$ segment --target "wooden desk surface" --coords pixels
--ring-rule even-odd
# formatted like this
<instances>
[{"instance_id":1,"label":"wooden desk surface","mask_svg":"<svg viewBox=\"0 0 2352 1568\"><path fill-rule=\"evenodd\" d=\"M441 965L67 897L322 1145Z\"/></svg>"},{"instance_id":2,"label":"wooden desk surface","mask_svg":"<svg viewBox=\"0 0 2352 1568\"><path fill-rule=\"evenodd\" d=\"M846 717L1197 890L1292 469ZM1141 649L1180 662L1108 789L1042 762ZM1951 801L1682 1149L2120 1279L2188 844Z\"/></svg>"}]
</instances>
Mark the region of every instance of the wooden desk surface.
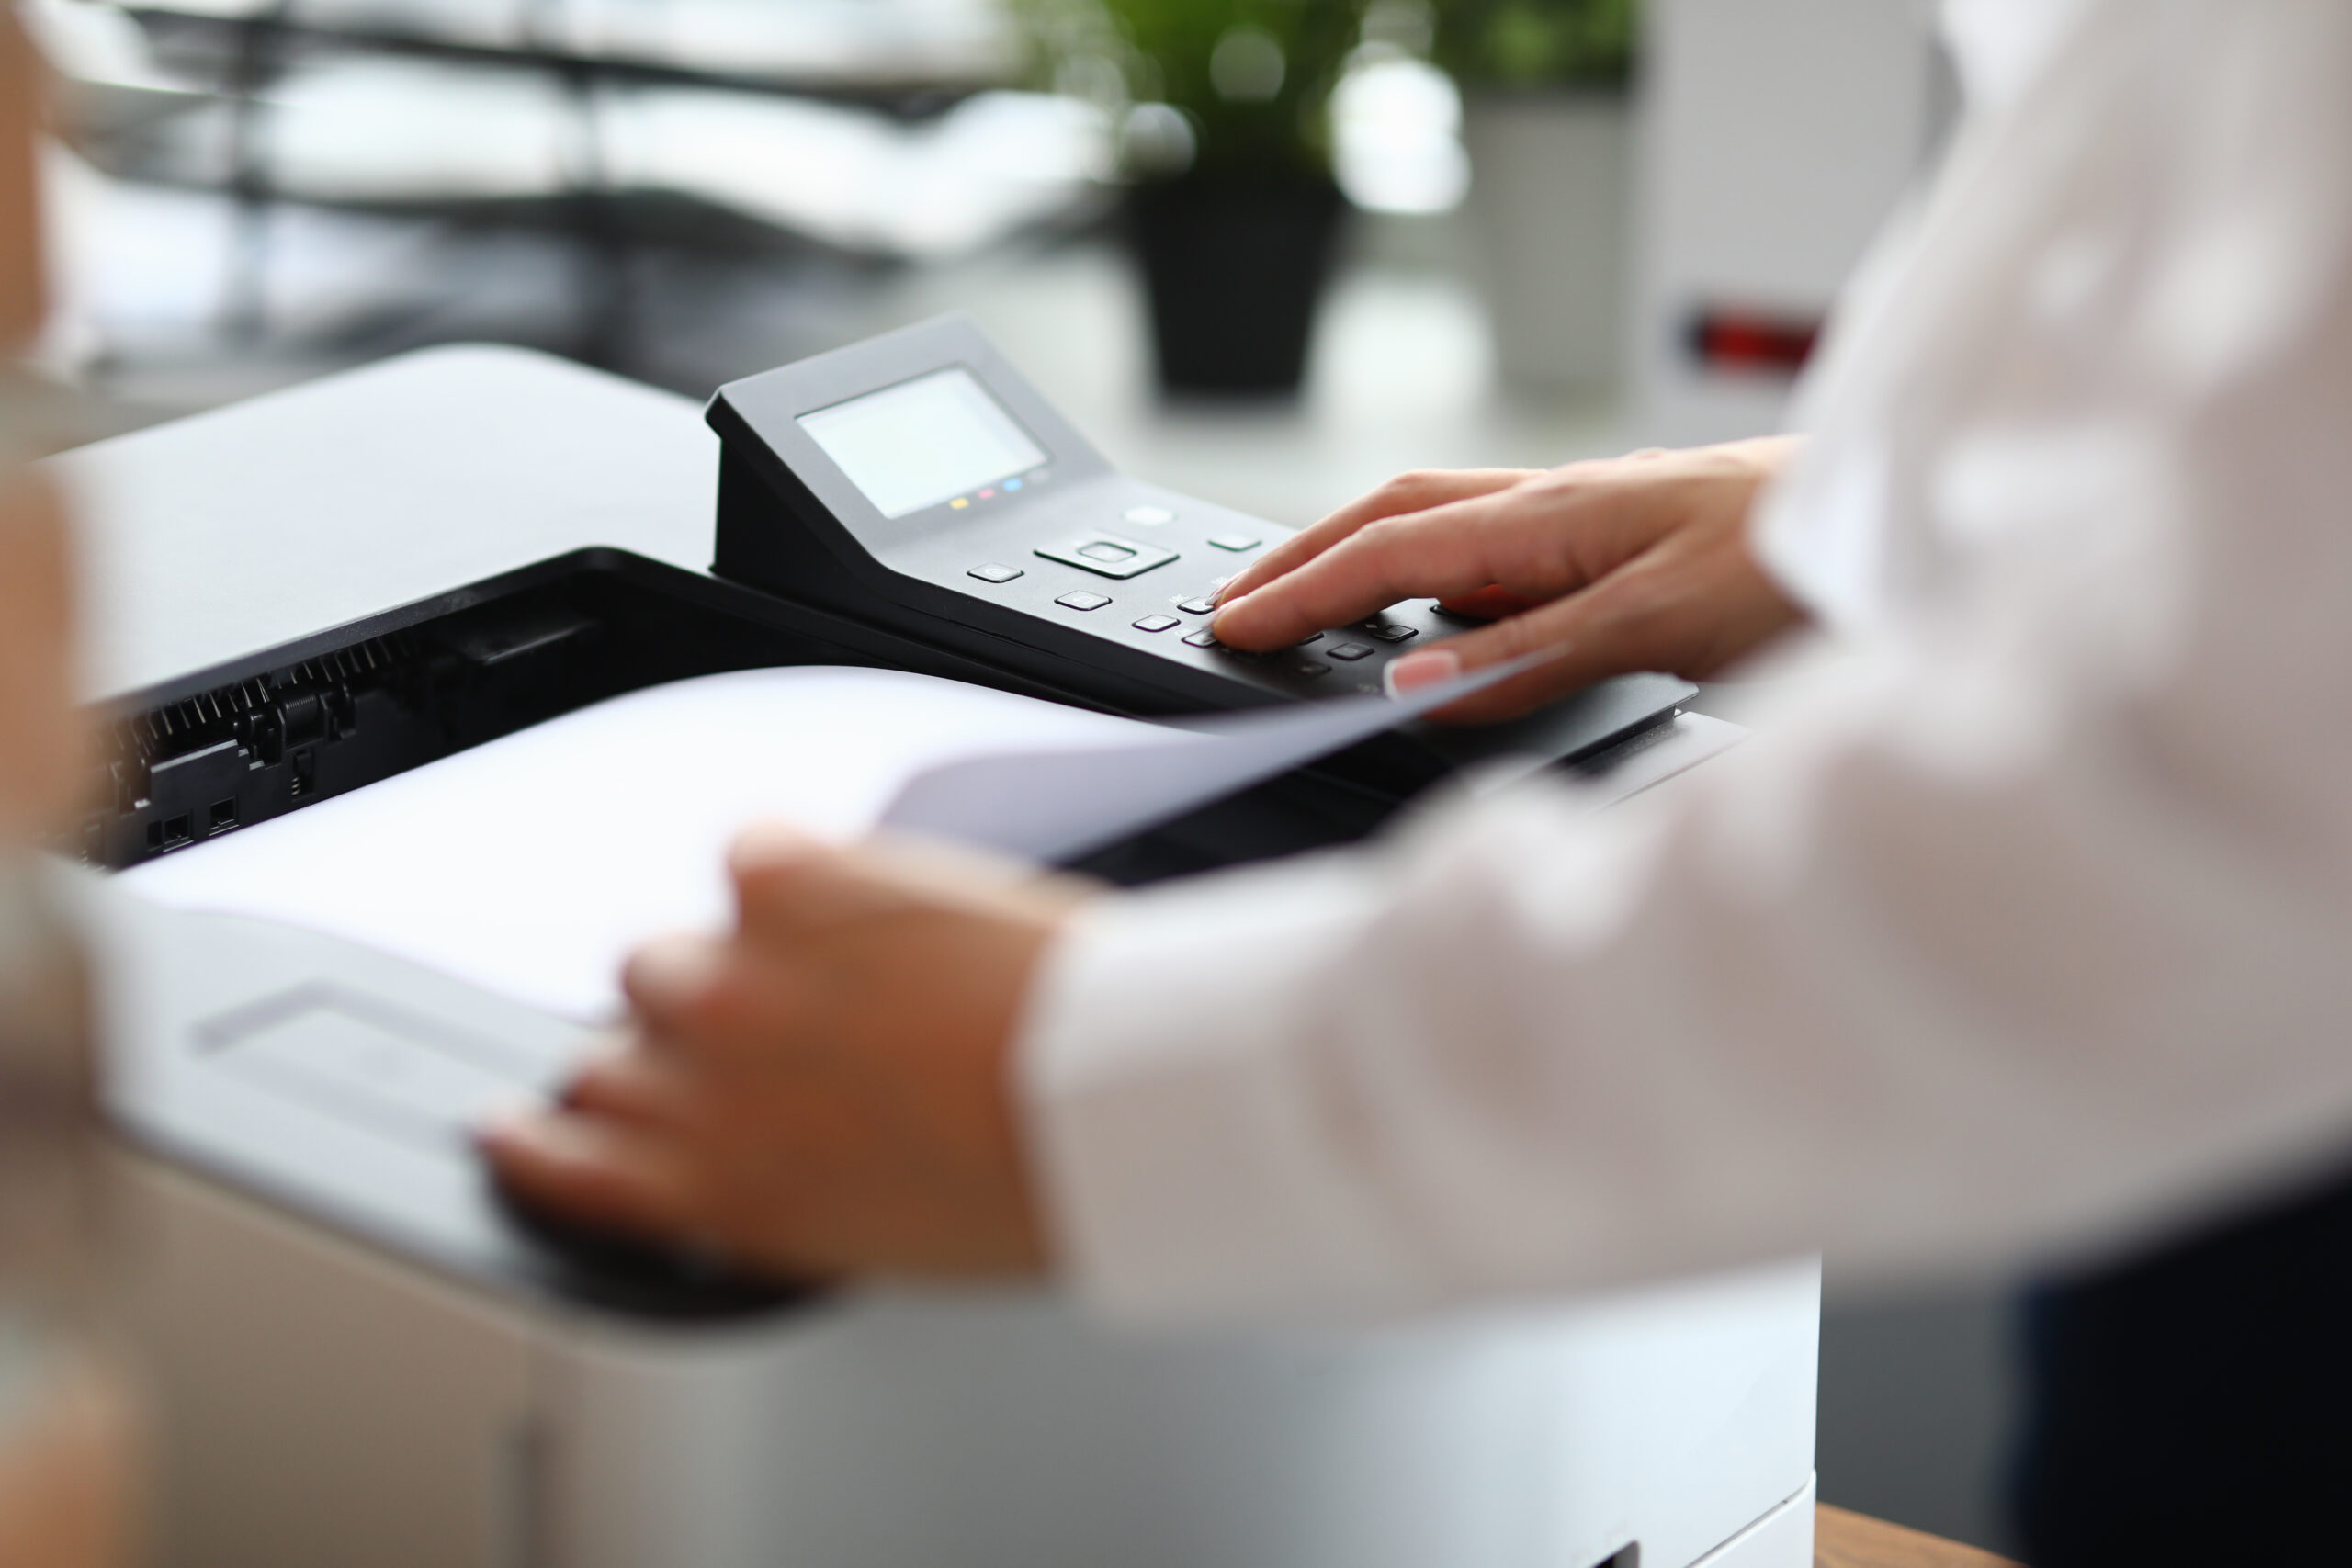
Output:
<instances>
[{"instance_id":1,"label":"wooden desk surface","mask_svg":"<svg viewBox=\"0 0 2352 1568\"><path fill-rule=\"evenodd\" d=\"M1815 1568L2017 1568L2016 1564L1993 1554L1823 1504L1816 1510Z\"/></svg>"}]
</instances>

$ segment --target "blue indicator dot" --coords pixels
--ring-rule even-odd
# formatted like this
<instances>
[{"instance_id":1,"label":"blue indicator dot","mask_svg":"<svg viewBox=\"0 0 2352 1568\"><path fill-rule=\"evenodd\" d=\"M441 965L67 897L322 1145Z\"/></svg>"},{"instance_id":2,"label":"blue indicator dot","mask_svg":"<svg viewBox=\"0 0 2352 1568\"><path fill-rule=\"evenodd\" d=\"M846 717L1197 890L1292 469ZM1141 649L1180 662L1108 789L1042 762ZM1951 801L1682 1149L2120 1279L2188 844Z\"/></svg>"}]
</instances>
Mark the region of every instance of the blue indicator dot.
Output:
<instances>
[{"instance_id":1,"label":"blue indicator dot","mask_svg":"<svg viewBox=\"0 0 2352 1568\"><path fill-rule=\"evenodd\" d=\"M1008 491L1017 491L1023 488L1023 479L1016 478L1003 480L1003 489Z\"/></svg>"}]
</instances>

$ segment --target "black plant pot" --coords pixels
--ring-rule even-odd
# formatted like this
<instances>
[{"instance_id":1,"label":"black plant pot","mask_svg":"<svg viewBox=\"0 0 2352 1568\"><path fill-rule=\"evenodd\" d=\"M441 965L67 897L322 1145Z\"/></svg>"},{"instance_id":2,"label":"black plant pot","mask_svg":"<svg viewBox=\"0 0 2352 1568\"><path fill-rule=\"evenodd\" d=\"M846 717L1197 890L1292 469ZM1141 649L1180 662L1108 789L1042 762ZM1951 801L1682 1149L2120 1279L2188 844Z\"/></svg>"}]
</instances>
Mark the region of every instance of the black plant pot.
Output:
<instances>
[{"instance_id":1,"label":"black plant pot","mask_svg":"<svg viewBox=\"0 0 2352 1568\"><path fill-rule=\"evenodd\" d=\"M1161 385L1171 392L1294 393L1301 384L1311 332L1344 209L1338 187L1327 180L1188 178L1136 186L1129 194L1130 233L1146 276Z\"/></svg>"}]
</instances>

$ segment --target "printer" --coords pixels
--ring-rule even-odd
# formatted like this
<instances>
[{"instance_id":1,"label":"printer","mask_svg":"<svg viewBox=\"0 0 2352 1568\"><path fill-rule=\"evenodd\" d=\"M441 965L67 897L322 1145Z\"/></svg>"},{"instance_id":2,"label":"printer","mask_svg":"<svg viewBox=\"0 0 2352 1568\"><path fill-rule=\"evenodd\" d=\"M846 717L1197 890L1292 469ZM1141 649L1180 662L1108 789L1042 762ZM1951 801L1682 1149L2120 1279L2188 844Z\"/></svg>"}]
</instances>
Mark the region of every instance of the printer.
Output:
<instances>
[{"instance_id":1,"label":"printer","mask_svg":"<svg viewBox=\"0 0 2352 1568\"><path fill-rule=\"evenodd\" d=\"M969 324L949 318L733 385L711 403L708 433L679 400L520 350L438 349L85 448L53 464L85 516L106 757L79 836L106 986L106 1094L139 1259L127 1310L155 1389L162 1558L188 1568L847 1568L931 1562L989 1568L1117 1562L1128 1568L1796 1568L1809 1562L1818 1269L1804 1261L1633 1295L1402 1325L1188 1335L1123 1331L1040 1291L793 1290L607 1238L565 1235L503 1207L467 1147L466 1118L482 1092L550 1086L593 1038L590 1028L400 957L296 924L148 904L104 874L205 846L610 697L682 678L800 663L901 669L1134 716L1274 706L1369 685L1395 649L1445 629L1435 607L1412 604L1263 660L1216 646L1198 602L1282 528L1118 474ZM1690 689L1645 676L1595 689L1501 737L1406 728L1090 853L1081 868L1129 884L1361 837L1429 784L1500 750L1592 769L1657 736Z\"/></svg>"}]
</instances>

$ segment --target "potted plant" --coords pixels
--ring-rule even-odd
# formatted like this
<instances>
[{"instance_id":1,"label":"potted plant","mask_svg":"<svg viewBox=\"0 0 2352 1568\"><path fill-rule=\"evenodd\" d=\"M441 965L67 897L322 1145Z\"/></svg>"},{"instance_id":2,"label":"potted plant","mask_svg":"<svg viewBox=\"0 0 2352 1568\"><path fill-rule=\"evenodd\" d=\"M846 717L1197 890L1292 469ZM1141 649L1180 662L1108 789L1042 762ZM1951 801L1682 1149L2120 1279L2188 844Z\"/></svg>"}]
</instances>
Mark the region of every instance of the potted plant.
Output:
<instances>
[{"instance_id":1,"label":"potted plant","mask_svg":"<svg viewBox=\"0 0 2352 1568\"><path fill-rule=\"evenodd\" d=\"M1473 171L1468 207L1501 375L1513 385L1547 391L1603 387L1616 381L1623 357L1632 173L1631 92L1639 29L1638 0L1438 0L1434 53L1464 92L1464 137Z\"/></svg>"},{"instance_id":2,"label":"potted plant","mask_svg":"<svg viewBox=\"0 0 2352 1568\"><path fill-rule=\"evenodd\" d=\"M1126 182L1126 226L1144 275L1162 386L1177 391L1281 392L1297 389L1345 204L1331 175L1328 99L1361 29L1357 0L1031 0L1031 11L1066 90L1073 83L1099 98L1113 82L1124 94L1119 167Z\"/></svg>"}]
</instances>

